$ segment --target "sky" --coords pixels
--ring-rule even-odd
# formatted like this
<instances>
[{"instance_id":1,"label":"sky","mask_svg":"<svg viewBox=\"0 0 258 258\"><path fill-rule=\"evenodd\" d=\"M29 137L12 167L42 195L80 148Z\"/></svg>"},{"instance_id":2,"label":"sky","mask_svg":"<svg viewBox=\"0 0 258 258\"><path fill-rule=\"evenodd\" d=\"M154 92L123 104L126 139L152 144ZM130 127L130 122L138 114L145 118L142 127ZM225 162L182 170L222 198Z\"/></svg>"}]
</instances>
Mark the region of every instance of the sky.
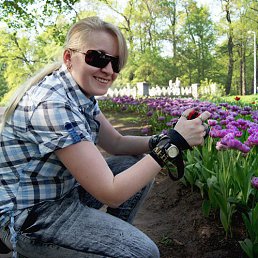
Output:
<instances>
[{"instance_id":1,"label":"sky","mask_svg":"<svg viewBox=\"0 0 258 258\"><path fill-rule=\"evenodd\" d=\"M221 1L219 0L196 0L196 2L200 5L204 6L208 6L209 9L212 16L212 18L214 21L218 21L220 17L221 13Z\"/></svg>"},{"instance_id":2,"label":"sky","mask_svg":"<svg viewBox=\"0 0 258 258\"><path fill-rule=\"evenodd\" d=\"M217 22L218 21L219 21L221 14L221 0L196 0L197 3L201 6L207 6L211 14L213 21ZM119 2L122 6L125 5L128 0L120 0ZM3 27L5 27L5 24L0 21L0 28ZM106 14L106 12L105 12L101 15L105 16ZM84 3L84 1L83 0L80 2Z\"/></svg>"}]
</instances>

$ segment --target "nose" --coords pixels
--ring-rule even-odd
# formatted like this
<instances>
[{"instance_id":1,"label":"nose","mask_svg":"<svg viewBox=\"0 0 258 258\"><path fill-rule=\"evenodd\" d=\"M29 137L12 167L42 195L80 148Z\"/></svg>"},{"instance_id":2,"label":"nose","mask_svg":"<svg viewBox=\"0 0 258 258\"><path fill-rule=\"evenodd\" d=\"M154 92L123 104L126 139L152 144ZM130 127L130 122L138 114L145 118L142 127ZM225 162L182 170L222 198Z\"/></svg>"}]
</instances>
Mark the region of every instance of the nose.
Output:
<instances>
[{"instance_id":1,"label":"nose","mask_svg":"<svg viewBox=\"0 0 258 258\"><path fill-rule=\"evenodd\" d=\"M105 67L101 69L102 71L110 74L113 74L115 72L113 70L111 60Z\"/></svg>"}]
</instances>

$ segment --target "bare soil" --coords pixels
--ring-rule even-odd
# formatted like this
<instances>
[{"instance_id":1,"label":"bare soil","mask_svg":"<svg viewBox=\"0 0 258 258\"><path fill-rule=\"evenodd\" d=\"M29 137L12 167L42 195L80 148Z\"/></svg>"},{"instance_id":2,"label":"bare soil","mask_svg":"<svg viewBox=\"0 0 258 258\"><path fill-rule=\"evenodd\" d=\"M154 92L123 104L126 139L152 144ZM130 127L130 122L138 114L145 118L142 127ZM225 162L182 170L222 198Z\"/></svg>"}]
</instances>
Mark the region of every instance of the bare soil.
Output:
<instances>
[{"instance_id":1,"label":"bare soil","mask_svg":"<svg viewBox=\"0 0 258 258\"><path fill-rule=\"evenodd\" d=\"M235 258L246 257L240 246L238 241L243 240L245 236L243 224L240 216L234 217L233 237L226 238L222 225L220 224L218 214L211 214L208 218L203 215L201 209L203 199L197 189L192 190L191 188L184 185L180 182L174 182L168 176L164 170L157 177L154 185L147 199L138 214L133 224L147 234L158 245L162 258L217 258ZM125 113L107 113L107 117L116 129L125 135L141 135L141 130L144 125L144 121L140 122L134 122L123 119L129 114Z\"/></svg>"}]
</instances>

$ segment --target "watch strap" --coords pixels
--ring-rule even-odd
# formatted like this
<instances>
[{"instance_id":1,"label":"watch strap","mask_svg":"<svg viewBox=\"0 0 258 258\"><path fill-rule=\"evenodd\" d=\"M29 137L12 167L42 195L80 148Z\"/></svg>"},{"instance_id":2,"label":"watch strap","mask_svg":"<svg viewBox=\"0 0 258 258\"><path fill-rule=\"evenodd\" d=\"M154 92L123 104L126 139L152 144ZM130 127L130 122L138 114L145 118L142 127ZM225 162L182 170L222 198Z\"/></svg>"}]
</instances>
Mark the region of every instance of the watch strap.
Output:
<instances>
[{"instance_id":1,"label":"watch strap","mask_svg":"<svg viewBox=\"0 0 258 258\"><path fill-rule=\"evenodd\" d=\"M183 159L182 150L191 149L193 149L191 147L183 137L182 135L175 130L174 129L170 129L168 135L154 135L150 138L149 142L149 146L151 150L150 154L153 159L162 167L167 166L168 173L170 178L175 181L181 179L184 175L184 163ZM166 152L167 148L171 144L175 145L178 149L179 150L179 154L174 158L170 158ZM172 173L167 165L170 161L172 163L176 166L177 172L178 173Z\"/></svg>"},{"instance_id":2,"label":"watch strap","mask_svg":"<svg viewBox=\"0 0 258 258\"><path fill-rule=\"evenodd\" d=\"M162 139L162 138L166 138L168 139L170 138L166 135L162 134L158 134L156 135L152 135L149 140L149 149L152 150L155 148Z\"/></svg>"},{"instance_id":3,"label":"watch strap","mask_svg":"<svg viewBox=\"0 0 258 258\"><path fill-rule=\"evenodd\" d=\"M178 147L179 149L184 150L188 149L192 150L192 148L185 139L180 133L173 129L170 129L168 133L168 135L172 143Z\"/></svg>"},{"instance_id":4,"label":"watch strap","mask_svg":"<svg viewBox=\"0 0 258 258\"><path fill-rule=\"evenodd\" d=\"M168 173L170 178L175 181L179 180L180 179L184 176L184 165L183 156L181 151L179 148L179 153L177 157L173 158L169 158L164 148L159 148L157 145L150 153L151 157L163 168L165 166L167 166ZM168 163L169 162L173 163L176 167L177 171L176 175L172 174L172 173L167 165Z\"/></svg>"},{"instance_id":5,"label":"watch strap","mask_svg":"<svg viewBox=\"0 0 258 258\"><path fill-rule=\"evenodd\" d=\"M149 153L150 155L160 166L161 167L163 168L165 164L163 160L158 156L156 152L153 151Z\"/></svg>"},{"instance_id":6,"label":"watch strap","mask_svg":"<svg viewBox=\"0 0 258 258\"><path fill-rule=\"evenodd\" d=\"M183 158L181 153L173 160L173 164L176 166L177 172L177 176L175 176L168 168L168 173L170 178L174 181L176 181L180 179L184 176L184 163Z\"/></svg>"},{"instance_id":7,"label":"watch strap","mask_svg":"<svg viewBox=\"0 0 258 258\"><path fill-rule=\"evenodd\" d=\"M157 133L157 135L152 135L149 140L149 149L152 150L156 147L160 139L160 137Z\"/></svg>"},{"instance_id":8,"label":"watch strap","mask_svg":"<svg viewBox=\"0 0 258 258\"><path fill-rule=\"evenodd\" d=\"M170 141L168 137L166 138L162 139L163 143L160 142L159 144L163 144L161 146L157 145L150 153L153 158L158 162L161 167L163 167L166 163L169 158L168 153L167 155L165 147L170 145Z\"/></svg>"}]
</instances>

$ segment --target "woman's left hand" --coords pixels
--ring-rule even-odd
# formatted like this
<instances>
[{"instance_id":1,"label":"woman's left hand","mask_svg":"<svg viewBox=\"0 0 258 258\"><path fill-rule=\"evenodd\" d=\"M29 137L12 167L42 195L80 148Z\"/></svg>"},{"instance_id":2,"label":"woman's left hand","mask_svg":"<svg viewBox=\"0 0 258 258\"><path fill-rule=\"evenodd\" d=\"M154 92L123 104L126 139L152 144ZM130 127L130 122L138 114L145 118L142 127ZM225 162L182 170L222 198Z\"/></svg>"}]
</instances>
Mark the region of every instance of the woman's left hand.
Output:
<instances>
[{"instance_id":1,"label":"woman's left hand","mask_svg":"<svg viewBox=\"0 0 258 258\"><path fill-rule=\"evenodd\" d=\"M177 132L181 134L191 147L193 146L202 145L204 144L204 137L206 136L207 132L207 126L204 122L209 118L211 114L207 111L206 111L202 113L197 117L191 120L186 119L190 113L194 111L194 109L188 109L183 112L183 114L179 119L177 123L174 128Z\"/></svg>"}]
</instances>

